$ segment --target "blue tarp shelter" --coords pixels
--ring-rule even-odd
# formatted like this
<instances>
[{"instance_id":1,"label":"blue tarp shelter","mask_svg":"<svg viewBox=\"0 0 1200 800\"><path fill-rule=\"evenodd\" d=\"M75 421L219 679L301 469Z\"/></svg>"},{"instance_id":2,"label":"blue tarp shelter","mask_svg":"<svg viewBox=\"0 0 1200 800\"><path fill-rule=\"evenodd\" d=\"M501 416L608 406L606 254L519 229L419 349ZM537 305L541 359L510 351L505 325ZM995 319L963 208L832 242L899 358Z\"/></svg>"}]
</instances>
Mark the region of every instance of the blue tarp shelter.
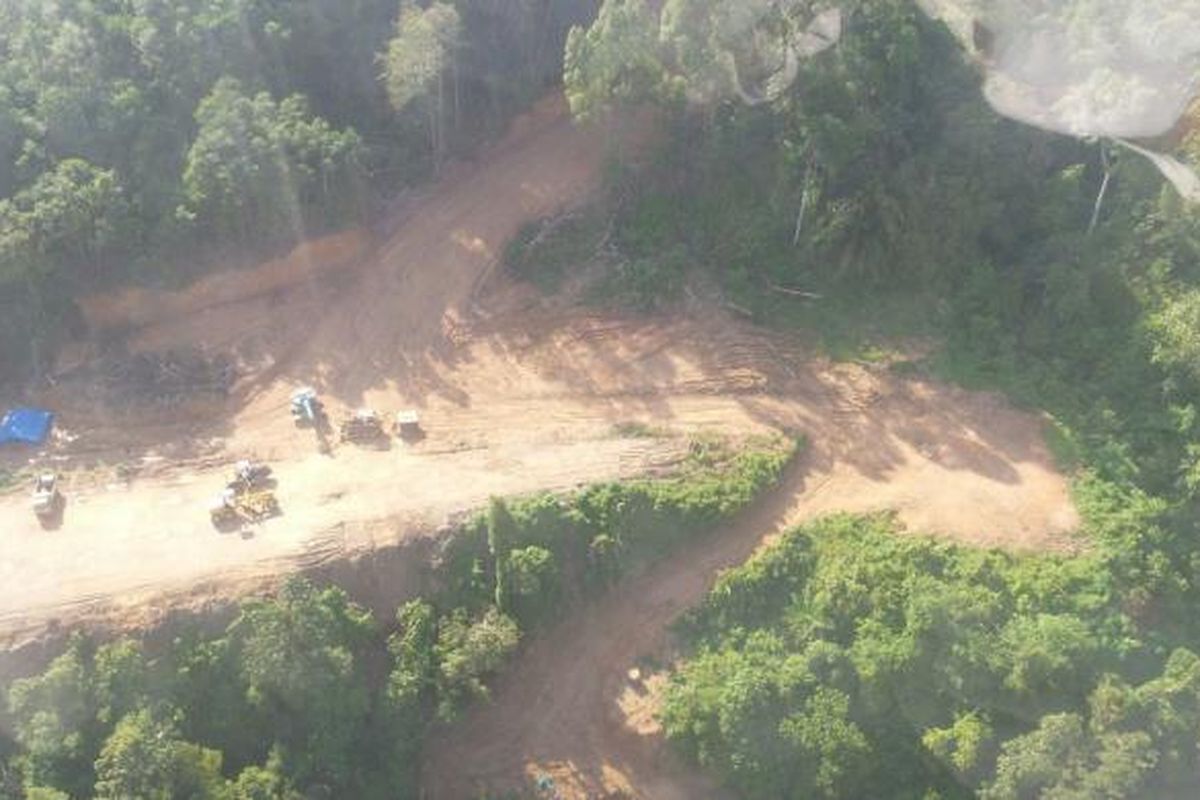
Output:
<instances>
[{"instance_id":1,"label":"blue tarp shelter","mask_svg":"<svg viewBox=\"0 0 1200 800\"><path fill-rule=\"evenodd\" d=\"M18 408L7 412L0 423L0 445L12 443L40 444L45 441L51 429L54 417L53 413L45 410L30 408Z\"/></svg>"}]
</instances>

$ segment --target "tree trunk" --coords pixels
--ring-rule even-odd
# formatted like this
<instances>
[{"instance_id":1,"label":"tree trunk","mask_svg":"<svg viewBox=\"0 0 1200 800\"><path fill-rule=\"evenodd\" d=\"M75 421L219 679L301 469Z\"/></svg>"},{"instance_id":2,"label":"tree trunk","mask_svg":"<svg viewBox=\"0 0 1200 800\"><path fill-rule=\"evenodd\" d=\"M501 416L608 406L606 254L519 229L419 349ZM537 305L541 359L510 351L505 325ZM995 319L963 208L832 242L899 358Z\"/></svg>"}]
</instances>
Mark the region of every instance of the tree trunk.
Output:
<instances>
[{"instance_id":1,"label":"tree trunk","mask_svg":"<svg viewBox=\"0 0 1200 800\"><path fill-rule=\"evenodd\" d=\"M456 131L461 129L461 109L460 86L460 75L458 54L455 51L452 62L453 86L454 126Z\"/></svg>"},{"instance_id":2,"label":"tree trunk","mask_svg":"<svg viewBox=\"0 0 1200 800\"><path fill-rule=\"evenodd\" d=\"M435 173L439 172L439 148L437 118L437 111L435 103L429 101L428 108L429 132L430 136L431 152L433 160Z\"/></svg>"},{"instance_id":3,"label":"tree trunk","mask_svg":"<svg viewBox=\"0 0 1200 800\"><path fill-rule=\"evenodd\" d=\"M792 241L792 246L797 247L800 242L809 201L809 180L811 172L811 166L807 167L802 185L802 195L794 229Z\"/></svg>"},{"instance_id":4,"label":"tree trunk","mask_svg":"<svg viewBox=\"0 0 1200 800\"><path fill-rule=\"evenodd\" d=\"M438 76L437 91L437 158L439 166L445 149L445 125L446 119L445 76L443 74Z\"/></svg>"},{"instance_id":5,"label":"tree trunk","mask_svg":"<svg viewBox=\"0 0 1200 800\"><path fill-rule=\"evenodd\" d=\"M35 380L40 380L43 374L40 341L44 327L43 320L44 313L41 292L36 280L31 271L28 267L25 272L26 286L29 295L31 327L29 342L31 366Z\"/></svg>"},{"instance_id":6,"label":"tree trunk","mask_svg":"<svg viewBox=\"0 0 1200 800\"><path fill-rule=\"evenodd\" d=\"M1104 171L1104 175L1101 186L1097 195L1089 225L1087 231L1088 236L1092 235L1098 223L1103 203L1105 199L1111 178L1111 167L1107 152L1102 142L1101 147L1101 155Z\"/></svg>"}]
</instances>

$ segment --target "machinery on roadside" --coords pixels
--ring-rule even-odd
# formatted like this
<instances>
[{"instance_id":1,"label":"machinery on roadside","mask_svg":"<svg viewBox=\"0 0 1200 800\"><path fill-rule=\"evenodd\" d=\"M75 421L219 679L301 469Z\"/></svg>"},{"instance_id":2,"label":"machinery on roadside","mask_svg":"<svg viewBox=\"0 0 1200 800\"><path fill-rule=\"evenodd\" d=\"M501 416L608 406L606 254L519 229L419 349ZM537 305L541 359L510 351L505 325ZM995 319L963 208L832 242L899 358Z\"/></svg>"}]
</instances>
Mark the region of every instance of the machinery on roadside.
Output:
<instances>
[{"instance_id":1,"label":"machinery on roadside","mask_svg":"<svg viewBox=\"0 0 1200 800\"><path fill-rule=\"evenodd\" d=\"M356 411L346 417L342 423L340 432L342 440L358 443L375 443L387 439L380 416L373 410L364 408Z\"/></svg>"},{"instance_id":2,"label":"machinery on roadside","mask_svg":"<svg viewBox=\"0 0 1200 800\"><path fill-rule=\"evenodd\" d=\"M293 420L297 426L319 426L324 417L325 413L323 405L314 389L310 387L304 387L294 392L291 398L290 408Z\"/></svg>"},{"instance_id":3,"label":"machinery on roadside","mask_svg":"<svg viewBox=\"0 0 1200 800\"><path fill-rule=\"evenodd\" d=\"M280 514L280 508L275 494L269 490L258 490L240 491L227 487L214 501L210 509L210 516L214 525L219 528L223 529L236 524L255 524Z\"/></svg>"},{"instance_id":4,"label":"machinery on roadside","mask_svg":"<svg viewBox=\"0 0 1200 800\"><path fill-rule=\"evenodd\" d=\"M249 460L240 460L235 465L233 478L226 487L238 491L249 491L257 489L268 488L273 484L272 471L271 467L263 463Z\"/></svg>"},{"instance_id":5,"label":"machinery on roadside","mask_svg":"<svg viewBox=\"0 0 1200 800\"><path fill-rule=\"evenodd\" d=\"M44 522L52 520L62 510L63 502L63 497L58 487L58 476L54 473L43 473L36 478L32 495L32 508L37 517Z\"/></svg>"},{"instance_id":6,"label":"machinery on roadside","mask_svg":"<svg viewBox=\"0 0 1200 800\"><path fill-rule=\"evenodd\" d=\"M235 464L233 477L213 502L209 510L212 522L219 529L224 529L237 525L258 523L280 514L279 503L272 489L274 484L271 468L265 464L249 460L240 460Z\"/></svg>"},{"instance_id":7,"label":"machinery on roadside","mask_svg":"<svg viewBox=\"0 0 1200 800\"><path fill-rule=\"evenodd\" d=\"M411 442L419 440L425 436L421 427L418 412L410 409L397 412L393 425L393 433L406 442Z\"/></svg>"}]
</instances>

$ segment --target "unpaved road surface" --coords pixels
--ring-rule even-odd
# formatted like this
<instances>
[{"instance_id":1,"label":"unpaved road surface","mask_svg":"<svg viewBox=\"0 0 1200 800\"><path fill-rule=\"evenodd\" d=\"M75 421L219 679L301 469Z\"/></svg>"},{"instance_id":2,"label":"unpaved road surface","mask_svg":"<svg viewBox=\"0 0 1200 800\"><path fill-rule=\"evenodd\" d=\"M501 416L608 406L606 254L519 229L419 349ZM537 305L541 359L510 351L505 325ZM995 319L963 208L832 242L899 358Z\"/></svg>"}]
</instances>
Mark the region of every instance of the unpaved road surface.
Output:
<instances>
[{"instance_id":1,"label":"unpaved road surface","mask_svg":"<svg viewBox=\"0 0 1200 800\"><path fill-rule=\"evenodd\" d=\"M233 356L241 366L241 379L228 402L156 408L115 409L92 402L92 386L66 382L31 399L56 410L70 441L34 458L35 467L60 469L68 501L62 525L46 532L33 517L25 491L10 491L0 502L0 633L14 642L49 623L127 616L133 625L152 619L160 605L182 602L181 594L244 590L259 581L431 530L455 512L479 506L490 495L569 487L594 480L640 474L677 454L680 443L624 439L611 435L610 412L583 402L549 402L539 410L522 402L528 392L556 394L564 391L494 348L515 346L505 339L474 347L465 338L465 318L481 316L473 306L503 247L522 223L583 202L594 189L607 151L604 135L575 127L553 98L516 123L513 133L474 164L459 165L410 212L356 273L332 284L311 282L135 330L126 343L133 350L196 349ZM323 445L313 431L294 428L287 401L297 385L318 387L334 421L351 409L368 404L388 414L410 406L422 410L427 438L411 448L394 440L386 451ZM209 522L208 507L223 485L233 461L244 456L266 460L276 471L283 516L232 535L219 535Z\"/></svg>"},{"instance_id":2,"label":"unpaved road surface","mask_svg":"<svg viewBox=\"0 0 1200 800\"><path fill-rule=\"evenodd\" d=\"M741 396L734 409L762 423L807 431L813 444L775 491L731 524L678 553L532 642L506 670L491 703L483 704L432 740L426 760L426 787L430 800L460 800L477 796L480 789L527 788L538 774L552 775L562 798L639 798L661 800L722 797L722 793L695 770L676 764L653 717L663 676L646 673L645 662L670 660L667 625L682 612L700 602L721 570L741 563L763 544L790 526L829 512L894 509L909 530L936 532L976 544L1027 549L1069 549L1077 520L1061 479L1052 471L1036 419L1008 408L997 398L919 381L903 381L859 368L790 360L778 349L773 366L782 371L778 390Z\"/></svg>"},{"instance_id":3,"label":"unpaved road surface","mask_svg":"<svg viewBox=\"0 0 1200 800\"><path fill-rule=\"evenodd\" d=\"M650 320L554 306L495 272L498 254L523 221L582 203L595 188L606 150L602 136L573 126L555 103L547 103L477 164L463 166L432 189L349 279L304 285L136 330L128 340L134 350L197 347L234 356L242 369L230 400L153 412L98 407L76 386L62 385L34 399L54 407L71 439L32 460L62 470L69 500L61 528L43 531L34 520L24 491L0 496L0 630L11 645L52 625L99 619L137 624L198 597L228 596L306 567L328 563L427 533L455 513L480 505L489 495L555 489L668 468L697 430L735 436L778 429L802 430L813 442L809 452L768 503L527 648L491 706L481 708L431 747L428 769L431 797L470 798L477 784L508 781L535 767L551 770L577 798L613 791L656 798L713 796L685 772L673 772L654 733L652 691L623 677L635 658L661 648L665 622L703 595L717 569L737 563L780 526L826 511L893 509L907 526L981 544L1030 549L1068 547L1076 520L1065 479L1053 469L1037 417L1015 411L996 398L855 366L829 365L786 337L763 333L702 305ZM419 408L427 436L417 444L368 449L338 444L324 449L312 431L295 429L286 410L291 390L307 383L319 388L334 417L365 404L386 412ZM234 460L249 456L266 460L275 469L284 516L236 533L217 533L206 512ZM621 435L631 421L662 429L655 437Z\"/></svg>"}]
</instances>

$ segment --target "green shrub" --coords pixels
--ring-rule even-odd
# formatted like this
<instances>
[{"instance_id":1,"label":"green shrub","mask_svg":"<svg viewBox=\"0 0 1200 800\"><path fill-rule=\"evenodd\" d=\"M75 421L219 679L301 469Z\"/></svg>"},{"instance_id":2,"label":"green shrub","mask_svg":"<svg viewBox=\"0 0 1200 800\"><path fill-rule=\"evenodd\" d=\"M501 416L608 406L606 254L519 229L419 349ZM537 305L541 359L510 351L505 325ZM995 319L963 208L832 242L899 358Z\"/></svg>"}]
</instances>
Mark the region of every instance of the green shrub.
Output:
<instances>
[{"instance_id":1,"label":"green shrub","mask_svg":"<svg viewBox=\"0 0 1200 800\"><path fill-rule=\"evenodd\" d=\"M688 258L682 249L676 248L660 254L621 261L609 267L607 272L589 289L588 296L591 302L604 305L612 305L644 312L652 311L677 299L682 291L684 275L688 264Z\"/></svg>"},{"instance_id":2,"label":"green shrub","mask_svg":"<svg viewBox=\"0 0 1200 800\"><path fill-rule=\"evenodd\" d=\"M1161 660L1150 665L1120 596L1098 560L1011 556L972 550L897 532L889 517L835 516L786 533L779 542L723 576L701 606L690 613L679 627L692 651L670 683L662 716L667 736L693 758L715 770L748 798L809 797L921 797L935 791L957 796L983 785L995 774L998 743L1027 733L1042 716L1084 706L1106 672L1162 670ZM1114 635L1127 638L1123 646L1114 646Z\"/></svg>"},{"instance_id":3,"label":"green shrub","mask_svg":"<svg viewBox=\"0 0 1200 800\"><path fill-rule=\"evenodd\" d=\"M535 547L548 553L557 573L584 575L583 587L560 586L559 601L570 600L574 592L605 586L619 575L657 558L736 513L777 482L802 445L802 441L780 438L751 441L744 450L734 450L718 439L694 439L680 475L674 478L597 484L563 497L544 493L502 502L513 528L506 535L506 552ZM478 613L493 601L495 555L488 553L486 519L482 515L472 520L443 549L436 577L442 590L438 605L448 608L462 606ZM517 614L523 623L528 621L524 614ZM561 601L554 608L567 607Z\"/></svg>"},{"instance_id":4,"label":"green shrub","mask_svg":"<svg viewBox=\"0 0 1200 800\"><path fill-rule=\"evenodd\" d=\"M444 720L452 720L467 702L489 697L484 680L501 667L518 642L520 634L517 624L510 618L493 608L487 610L480 618L473 620L461 609L440 620L435 652L438 665L437 683L438 701L438 716Z\"/></svg>"},{"instance_id":5,"label":"green shrub","mask_svg":"<svg viewBox=\"0 0 1200 800\"><path fill-rule=\"evenodd\" d=\"M507 245L503 263L514 275L535 285L543 292L550 293L557 291L571 271L579 271L597 258L598 250L606 235L607 224L597 211L584 214L571 214L564 217L542 220L524 225L513 240Z\"/></svg>"},{"instance_id":6,"label":"green shrub","mask_svg":"<svg viewBox=\"0 0 1200 800\"><path fill-rule=\"evenodd\" d=\"M513 614L523 627L532 627L542 620L553 615L557 607L556 601L559 591L559 572L553 553L544 547L533 545L513 550L508 554L508 569L511 586Z\"/></svg>"}]
</instances>

